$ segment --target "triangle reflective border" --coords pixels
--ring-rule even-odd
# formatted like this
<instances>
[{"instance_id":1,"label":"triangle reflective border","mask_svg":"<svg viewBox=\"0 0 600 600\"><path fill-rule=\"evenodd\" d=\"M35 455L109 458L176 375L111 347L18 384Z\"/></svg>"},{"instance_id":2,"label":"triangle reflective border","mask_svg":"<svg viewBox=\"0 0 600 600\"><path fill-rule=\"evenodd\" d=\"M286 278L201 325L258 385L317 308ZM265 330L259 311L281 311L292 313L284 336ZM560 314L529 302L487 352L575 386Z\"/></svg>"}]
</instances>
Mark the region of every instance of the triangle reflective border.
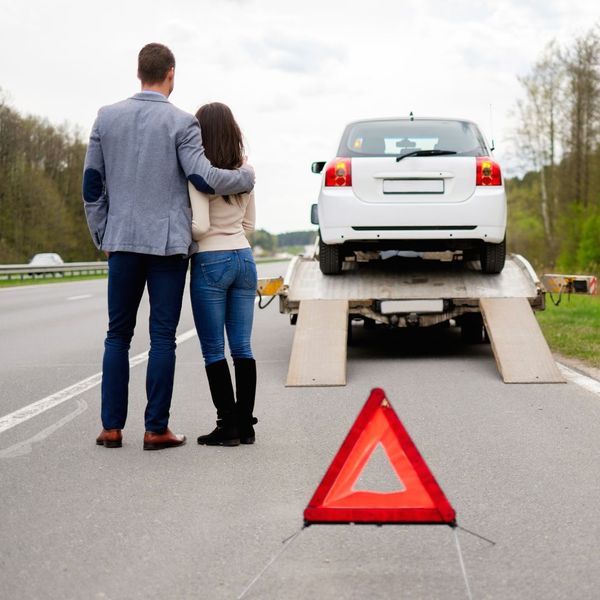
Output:
<instances>
[{"instance_id":1,"label":"triangle reflective border","mask_svg":"<svg viewBox=\"0 0 600 600\"><path fill-rule=\"evenodd\" d=\"M361 523L382 524L386 523L455 524L456 514L392 407L382 389L374 388L304 512L305 525L321 523ZM353 488L378 445L382 446L393 469L402 484L402 491L382 492Z\"/></svg>"}]
</instances>

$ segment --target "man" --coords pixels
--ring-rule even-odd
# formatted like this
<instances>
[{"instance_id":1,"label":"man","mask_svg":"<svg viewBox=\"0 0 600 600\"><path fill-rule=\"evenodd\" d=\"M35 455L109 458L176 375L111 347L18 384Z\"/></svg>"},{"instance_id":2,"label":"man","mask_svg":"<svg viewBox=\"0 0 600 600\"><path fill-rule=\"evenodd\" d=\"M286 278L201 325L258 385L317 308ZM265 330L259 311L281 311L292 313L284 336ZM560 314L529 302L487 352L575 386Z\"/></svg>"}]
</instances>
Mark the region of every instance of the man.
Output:
<instances>
[{"instance_id":1,"label":"man","mask_svg":"<svg viewBox=\"0 0 600 600\"><path fill-rule=\"evenodd\" d=\"M95 443L111 448L120 447L127 414L129 369L128 355L140 301L146 284L150 300L150 348L146 381L147 404L145 418L144 451L184 445L186 436L173 434L168 427L175 366L175 334L180 315L189 254L192 249L190 208L187 187L188 180L200 191L211 194L236 194L250 191L255 183L252 168L245 166L237 170L224 170L213 167L204 155L199 125L195 117L176 108L167 99L174 87L175 60L171 51L161 44L151 43L141 49L138 59L138 75L143 90L127 100L100 109L92 130L84 166L83 193L85 212L94 243L109 256L108 302L109 324L104 350L102 388L102 431Z\"/></svg>"}]
</instances>

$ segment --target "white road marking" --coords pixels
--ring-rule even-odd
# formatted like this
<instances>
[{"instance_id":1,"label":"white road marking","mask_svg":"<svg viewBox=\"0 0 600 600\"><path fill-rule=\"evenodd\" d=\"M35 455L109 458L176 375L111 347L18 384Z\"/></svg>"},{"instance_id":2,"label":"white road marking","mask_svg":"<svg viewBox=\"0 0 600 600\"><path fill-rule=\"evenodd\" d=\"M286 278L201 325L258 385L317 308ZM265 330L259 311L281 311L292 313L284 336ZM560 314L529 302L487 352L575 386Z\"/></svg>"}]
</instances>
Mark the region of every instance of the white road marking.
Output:
<instances>
[{"instance_id":1,"label":"white road marking","mask_svg":"<svg viewBox=\"0 0 600 600\"><path fill-rule=\"evenodd\" d=\"M32 453L33 445L43 441L56 431L87 410L89 404L80 398L77 401L77 408L72 412L27 440L14 444L6 449L0 450L0 458L13 458L23 456Z\"/></svg>"},{"instance_id":2,"label":"white road marking","mask_svg":"<svg viewBox=\"0 0 600 600\"><path fill-rule=\"evenodd\" d=\"M559 362L557 362L558 367L566 379L599 396L600 396L600 382L588 376L582 374Z\"/></svg>"},{"instance_id":3,"label":"white road marking","mask_svg":"<svg viewBox=\"0 0 600 600\"><path fill-rule=\"evenodd\" d=\"M68 387L0 418L0 434L22 423L71 399L95 387L101 383L102 373L99 372ZM148 352L144 352L131 358L129 362L131 368L148 360ZM194 327L180 335L176 340L178 345L196 336L196 331Z\"/></svg>"},{"instance_id":4,"label":"white road marking","mask_svg":"<svg viewBox=\"0 0 600 600\"><path fill-rule=\"evenodd\" d=\"M90 298L94 296L91 294L82 294L84 295L80 295L68 297L67 298L68 301L73 301Z\"/></svg>"},{"instance_id":5,"label":"white road marking","mask_svg":"<svg viewBox=\"0 0 600 600\"><path fill-rule=\"evenodd\" d=\"M20 292L24 293L28 292L32 293L47 292L49 288L53 290L61 289L57 286L63 286L66 291L69 287L82 286L87 287L91 287L99 282L106 282L108 279L102 279L98 280L94 279L92 280L68 281L50 281L42 283L38 283L29 285L19 285L4 287L0 288L0 295L5 293Z\"/></svg>"}]
</instances>

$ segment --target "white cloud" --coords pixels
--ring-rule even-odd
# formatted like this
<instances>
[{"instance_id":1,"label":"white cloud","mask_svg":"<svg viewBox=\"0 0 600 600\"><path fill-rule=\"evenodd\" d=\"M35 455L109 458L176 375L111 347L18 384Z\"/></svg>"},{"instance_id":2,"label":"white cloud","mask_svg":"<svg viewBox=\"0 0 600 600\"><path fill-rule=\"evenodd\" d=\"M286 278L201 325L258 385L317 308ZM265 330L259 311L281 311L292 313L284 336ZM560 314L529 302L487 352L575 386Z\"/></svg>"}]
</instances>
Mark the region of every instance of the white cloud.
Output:
<instances>
[{"instance_id":1,"label":"white cloud","mask_svg":"<svg viewBox=\"0 0 600 600\"><path fill-rule=\"evenodd\" d=\"M242 42L241 48L263 67L279 69L286 72L306 74L316 74L327 69L335 69L337 65L345 60L346 53L343 47L298 34L292 31L283 32L275 29L264 31L262 38L248 38Z\"/></svg>"},{"instance_id":2,"label":"white cloud","mask_svg":"<svg viewBox=\"0 0 600 600\"><path fill-rule=\"evenodd\" d=\"M508 159L505 140L511 128L509 113L520 91L516 75L526 73L550 38L564 43L590 28L599 14L592 3L574 3L570 0L452 0L382 0L369 4L356 0L334 3L311 0L293 5L272 0L214 2L207 0L173 0L167 5L138 0L128 1L105 0L100 6L67 0L4 2L0 24L0 84L20 111L42 115L59 124L66 119L89 130L98 107L136 92L136 56L142 44L160 40L171 46L177 58L176 88L171 101L192 113L204 102L217 100L229 103L245 133L250 157L257 170L258 225L275 232L309 227L309 206L316 198L320 178L310 173L310 162L332 158L345 123L360 117L416 114L467 117L479 122L489 137L490 103L493 107L495 136L500 160Z\"/></svg>"}]
</instances>

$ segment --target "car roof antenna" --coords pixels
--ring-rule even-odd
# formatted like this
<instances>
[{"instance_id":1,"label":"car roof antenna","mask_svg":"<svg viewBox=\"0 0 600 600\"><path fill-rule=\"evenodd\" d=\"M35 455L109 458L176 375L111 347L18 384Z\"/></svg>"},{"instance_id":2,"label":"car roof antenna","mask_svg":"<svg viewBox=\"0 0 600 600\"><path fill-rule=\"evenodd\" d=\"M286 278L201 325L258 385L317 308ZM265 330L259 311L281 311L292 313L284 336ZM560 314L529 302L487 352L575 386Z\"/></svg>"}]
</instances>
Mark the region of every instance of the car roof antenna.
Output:
<instances>
[{"instance_id":1,"label":"car roof antenna","mask_svg":"<svg viewBox=\"0 0 600 600\"><path fill-rule=\"evenodd\" d=\"M414 121L414 118L412 110L409 115L410 119L410 121Z\"/></svg>"}]
</instances>

